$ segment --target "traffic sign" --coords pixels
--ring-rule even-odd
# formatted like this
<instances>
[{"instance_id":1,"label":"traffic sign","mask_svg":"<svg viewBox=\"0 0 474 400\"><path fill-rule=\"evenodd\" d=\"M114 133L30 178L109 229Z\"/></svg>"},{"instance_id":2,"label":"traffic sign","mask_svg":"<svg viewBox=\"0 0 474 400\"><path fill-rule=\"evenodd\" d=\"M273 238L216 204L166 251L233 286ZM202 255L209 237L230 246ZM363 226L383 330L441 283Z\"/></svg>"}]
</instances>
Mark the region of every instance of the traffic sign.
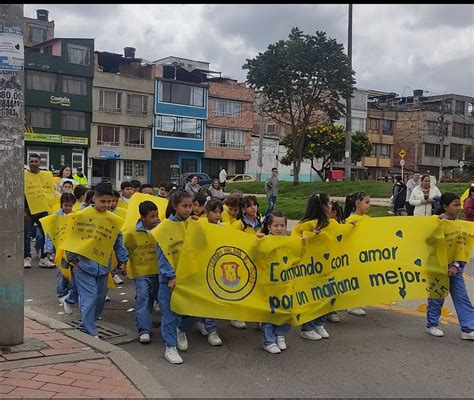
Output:
<instances>
[{"instance_id":1,"label":"traffic sign","mask_svg":"<svg viewBox=\"0 0 474 400\"><path fill-rule=\"evenodd\" d=\"M465 165L465 163L461 160L460 162L459 160L458 166L462 169Z\"/></svg>"},{"instance_id":2,"label":"traffic sign","mask_svg":"<svg viewBox=\"0 0 474 400\"><path fill-rule=\"evenodd\" d=\"M401 151L400 149L399 155L402 160L404 159L407 154L407 152L406 151L402 149Z\"/></svg>"},{"instance_id":3,"label":"traffic sign","mask_svg":"<svg viewBox=\"0 0 474 400\"><path fill-rule=\"evenodd\" d=\"M400 162L400 166L404 166L405 164L405 160L401 159L403 160L400 160L399 164Z\"/></svg>"}]
</instances>

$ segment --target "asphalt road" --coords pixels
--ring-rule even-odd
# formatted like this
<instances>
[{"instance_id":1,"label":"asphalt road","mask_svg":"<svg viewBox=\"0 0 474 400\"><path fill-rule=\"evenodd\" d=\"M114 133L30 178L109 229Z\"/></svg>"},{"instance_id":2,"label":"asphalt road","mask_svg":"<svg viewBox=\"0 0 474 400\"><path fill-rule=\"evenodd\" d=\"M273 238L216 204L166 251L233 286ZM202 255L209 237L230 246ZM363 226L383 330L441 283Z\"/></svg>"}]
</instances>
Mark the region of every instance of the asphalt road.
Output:
<instances>
[{"instance_id":1,"label":"asphalt road","mask_svg":"<svg viewBox=\"0 0 474 400\"><path fill-rule=\"evenodd\" d=\"M172 365L163 359L164 348L157 328L153 335L151 344L143 345L136 342L120 345L143 364L172 395L178 397L428 397L472 397L474 393L474 342L460 339L460 330L453 315L448 315L453 308L450 299L446 301L447 311L442 320L445 338L435 338L425 333L424 314L415 310L424 301L413 301L367 308L367 317L357 317L340 311L342 322L325 325L331 338L313 342L299 338L299 329L293 328L287 336L288 349L281 354L271 355L261 348L261 333L255 329L255 324L249 324L249 329L240 331L230 326L229 321L219 321L218 329L224 344L220 347L212 347L197 330L188 334L189 350L181 353L185 363L181 365ZM55 271L33 267L25 272L25 305L64 322L68 316L57 314L63 312L55 297ZM106 304L103 320L135 331L134 314L130 309L134 307L134 287L132 281L127 280L120 288L110 292L111 302ZM474 299L474 281L466 277L471 299ZM474 270L472 262L467 272ZM79 318L77 309L74 314Z\"/></svg>"}]
</instances>

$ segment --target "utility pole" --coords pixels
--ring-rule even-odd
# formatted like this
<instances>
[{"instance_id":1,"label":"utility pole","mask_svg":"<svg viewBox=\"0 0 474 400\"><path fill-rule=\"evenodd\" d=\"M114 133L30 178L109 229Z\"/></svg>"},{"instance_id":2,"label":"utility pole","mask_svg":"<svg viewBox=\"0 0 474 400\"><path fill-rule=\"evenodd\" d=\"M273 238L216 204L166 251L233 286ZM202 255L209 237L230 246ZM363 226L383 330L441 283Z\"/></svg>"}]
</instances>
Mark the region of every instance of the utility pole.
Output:
<instances>
[{"instance_id":1,"label":"utility pole","mask_svg":"<svg viewBox=\"0 0 474 400\"><path fill-rule=\"evenodd\" d=\"M442 95L441 108L441 113L439 117L438 118L439 123L438 136L438 140L440 144L440 148L439 169L438 182L441 182L443 175L443 158L444 136L444 118L445 112L444 95Z\"/></svg>"},{"instance_id":2,"label":"utility pole","mask_svg":"<svg viewBox=\"0 0 474 400\"><path fill-rule=\"evenodd\" d=\"M256 178L257 183L262 181L263 156L263 150L264 128L264 118L262 110L263 97L262 99L263 94L260 94L256 102L257 114L260 115L260 127L258 147L257 169Z\"/></svg>"},{"instance_id":3,"label":"utility pole","mask_svg":"<svg viewBox=\"0 0 474 400\"><path fill-rule=\"evenodd\" d=\"M0 165L2 173L2 190L0 190L0 307L0 346L13 346L23 343L24 325L24 309L23 256L24 196L23 192L24 180L24 144L23 140L24 124L24 53L22 27L23 15L23 4L0 4Z\"/></svg>"},{"instance_id":4,"label":"utility pole","mask_svg":"<svg viewBox=\"0 0 474 400\"><path fill-rule=\"evenodd\" d=\"M351 178L351 143L352 139L351 134L352 129L351 112L351 96L348 96L346 100L346 125L345 148L345 180L350 182ZM348 51L349 65L352 69L352 4L349 4L348 31Z\"/></svg>"}]
</instances>

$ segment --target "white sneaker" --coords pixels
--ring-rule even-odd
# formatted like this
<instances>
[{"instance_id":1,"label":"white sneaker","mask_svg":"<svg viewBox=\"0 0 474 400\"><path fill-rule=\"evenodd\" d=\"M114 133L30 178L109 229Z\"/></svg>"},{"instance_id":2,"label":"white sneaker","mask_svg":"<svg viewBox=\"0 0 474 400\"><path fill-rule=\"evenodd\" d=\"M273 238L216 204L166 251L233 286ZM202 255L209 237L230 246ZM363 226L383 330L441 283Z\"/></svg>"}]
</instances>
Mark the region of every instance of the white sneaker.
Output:
<instances>
[{"instance_id":1,"label":"white sneaker","mask_svg":"<svg viewBox=\"0 0 474 400\"><path fill-rule=\"evenodd\" d=\"M149 333L144 333L139 336L139 342L142 343L147 344L151 342L151 338Z\"/></svg>"},{"instance_id":2,"label":"white sneaker","mask_svg":"<svg viewBox=\"0 0 474 400\"><path fill-rule=\"evenodd\" d=\"M323 338L329 338L329 334L328 333L324 327L325 326L321 325L315 327L315 331Z\"/></svg>"},{"instance_id":3,"label":"white sneaker","mask_svg":"<svg viewBox=\"0 0 474 400\"><path fill-rule=\"evenodd\" d=\"M208 334L208 342L213 346L218 346L222 345L222 341L217 332L218 331L214 331Z\"/></svg>"},{"instance_id":4,"label":"white sneaker","mask_svg":"<svg viewBox=\"0 0 474 400\"><path fill-rule=\"evenodd\" d=\"M24 268L26 269L30 269L31 267L31 257L25 257L24 260Z\"/></svg>"},{"instance_id":5,"label":"white sneaker","mask_svg":"<svg viewBox=\"0 0 474 400\"><path fill-rule=\"evenodd\" d=\"M340 322L340 318L335 314L332 313L328 315L327 318L329 321L337 323L338 322Z\"/></svg>"},{"instance_id":6,"label":"white sneaker","mask_svg":"<svg viewBox=\"0 0 474 400\"><path fill-rule=\"evenodd\" d=\"M359 307L355 307L357 308L351 308L347 310L348 313L353 315L360 316L365 316L366 314L365 310Z\"/></svg>"},{"instance_id":7,"label":"white sneaker","mask_svg":"<svg viewBox=\"0 0 474 400\"><path fill-rule=\"evenodd\" d=\"M200 331L203 336L208 336L208 333L203 322L199 321L198 321L196 325L197 329Z\"/></svg>"},{"instance_id":8,"label":"white sneaker","mask_svg":"<svg viewBox=\"0 0 474 400\"><path fill-rule=\"evenodd\" d=\"M311 330L309 331L300 331L300 337L310 340L316 341L317 340L321 340L322 338L315 330Z\"/></svg>"},{"instance_id":9,"label":"white sneaker","mask_svg":"<svg viewBox=\"0 0 474 400\"><path fill-rule=\"evenodd\" d=\"M106 294L105 302L110 302L111 300L111 298L107 295Z\"/></svg>"},{"instance_id":10,"label":"white sneaker","mask_svg":"<svg viewBox=\"0 0 474 400\"><path fill-rule=\"evenodd\" d=\"M156 312L160 312L160 310L159 303L155 300L153 304L153 310Z\"/></svg>"},{"instance_id":11,"label":"white sneaker","mask_svg":"<svg viewBox=\"0 0 474 400\"><path fill-rule=\"evenodd\" d=\"M95 335L94 338L99 339L100 339L98 335Z\"/></svg>"},{"instance_id":12,"label":"white sneaker","mask_svg":"<svg viewBox=\"0 0 474 400\"><path fill-rule=\"evenodd\" d=\"M474 340L474 331L472 332L462 332L461 335L461 339L468 340Z\"/></svg>"},{"instance_id":13,"label":"white sneaker","mask_svg":"<svg viewBox=\"0 0 474 400\"><path fill-rule=\"evenodd\" d=\"M266 351L272 354L277 354L281 353L281 349L279 347L276 343L271 343L267 345L264 344L263 347Z\"/></svg>"},{"instance_id":14,"label":"white sneaker","mask_svg":"<svg viewBox=\"0 0 474 400\"><path fill-rule=\"evenodd\" d=\"M41 258L38 264L39 267L46 268L53 268L55 267L55 263L50 260L49 258L45 257L43 258Z\"/></svg>"},{"instance_id":15,"label":"white sneaker","mask_svg":"<svg viewBox=\"0 0 474 400\"><path fill-rule=\"evenodd\" d=\"M276 343L280 350L286 350L287 348L286 341L284 336L277 336L277 343Z\"/></svg>"},{"instance_id":16,"label":"white sneaker","mask_svg":"<svg viewBox=\"0 0 474 400\"><path fill-rule=\"evenodd\" d=\"M181 331L178 328L177 333L177 341L178 349L182 351L186 351L188 348L188 343L186 333Z\"/></svg>"},{"instance_id":17,"label":"white sneaker","mask_svg":"<svg viewBox=\"0 0 474 400\"><path fill-rule=\"evenodd\" d=\"M123 284L124 282L121 277L117 274L113 276L113 281L117 284Z\"/></svg>"},{"instance_id":18,"label":"white sneaker","mask_svg":"<svg viewBox=\"0 0 474 400\"><path fill-rule=\"evenodd\" d=\"M247 327L245 322L238 321L234 320L231 320L231 325L236 328L239 329L246 329Z\"/></svg>"},{"instance_id":19,"label":"white sneaker","mask_svg":"<svg viewBox=\"0 0 474 400\"><path fill-rule=\"evenodd\" d=\"M177 347L166 347L165 350L164 356L167 361L173 364L182 364L183 360L180 356L176 348Z\"/></svg>"},{"instance_id":20,"label":"white sneaker","mask_svg":"<svg viewBox=\"0 0 474 400\"><path fill-rule=\"evenodd\" d=\"M436 326L433 326L429 328L426 328L426 332L433 336L438 337L442 337L444 336L444 332Z\"/></svg>"},{"instance_id":21,"label":"white sneaker","mask_svg":"<svg viewBox=\"0 0 474 400\"><path fill-rule=\"evenodd\" d=\"M67 303L65 300L66 296L64 296L59 299L63 306L64 310L66 314L71 315L73 313L73 309L71 304Z\"/></svg>"}]
</instances>

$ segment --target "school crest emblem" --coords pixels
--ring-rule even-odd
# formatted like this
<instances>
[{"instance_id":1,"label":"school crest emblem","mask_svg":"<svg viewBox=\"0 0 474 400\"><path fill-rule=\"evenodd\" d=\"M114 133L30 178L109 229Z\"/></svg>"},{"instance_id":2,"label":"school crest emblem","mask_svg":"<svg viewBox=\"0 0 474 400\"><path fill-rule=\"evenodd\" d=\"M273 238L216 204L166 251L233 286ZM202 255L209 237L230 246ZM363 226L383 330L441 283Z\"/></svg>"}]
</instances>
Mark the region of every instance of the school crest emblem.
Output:
<instances>
[{"instance_id":1,"label":"school crest emblem","mask_svg":"<svg viewBox=\"0 0 474 400\"><path fill-rule=\"evenodd\" d=\"M207 269L206 275L208 287L216 297L223 300L234 301L240 301L247 297L253 290L256 284L257 274L257 269L254 263L244 251L236 247L230 246L224 246L217 249L210 259Z\"/></svg>"}]
</instances>

